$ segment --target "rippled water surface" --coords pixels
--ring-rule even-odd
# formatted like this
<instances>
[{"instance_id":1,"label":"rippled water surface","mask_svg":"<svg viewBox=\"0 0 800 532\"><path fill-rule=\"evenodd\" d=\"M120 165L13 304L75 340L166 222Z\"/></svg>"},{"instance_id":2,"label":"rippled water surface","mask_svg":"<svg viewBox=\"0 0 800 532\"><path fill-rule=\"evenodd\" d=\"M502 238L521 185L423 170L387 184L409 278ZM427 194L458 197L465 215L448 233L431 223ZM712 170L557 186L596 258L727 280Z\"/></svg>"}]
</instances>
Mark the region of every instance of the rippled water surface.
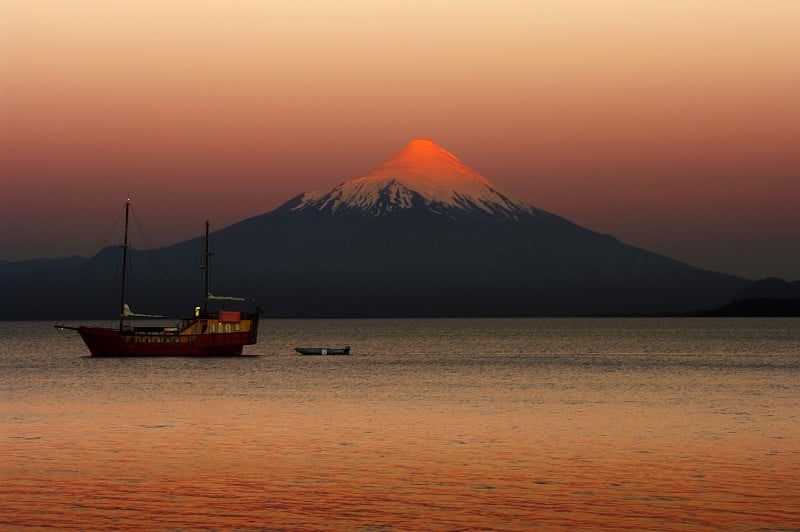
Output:
<instances>
[{"instance_id":1,"label":"rippled water surface","mask_svg":"<svg viewBox=\"0 0 800 532\"><path fill-rule=\"evenodd\" d=\"M90 359L77 334L35 322L0 322L0 528L187 530L305 530L540 529L800 530L800 319L500 319L496 320L422 320L264 321L260 344L246 348L247 357L204 359L180 358ZM293 354L294 345L352 345L352 356L304 357Z\"/></svg>"}]
</instances>

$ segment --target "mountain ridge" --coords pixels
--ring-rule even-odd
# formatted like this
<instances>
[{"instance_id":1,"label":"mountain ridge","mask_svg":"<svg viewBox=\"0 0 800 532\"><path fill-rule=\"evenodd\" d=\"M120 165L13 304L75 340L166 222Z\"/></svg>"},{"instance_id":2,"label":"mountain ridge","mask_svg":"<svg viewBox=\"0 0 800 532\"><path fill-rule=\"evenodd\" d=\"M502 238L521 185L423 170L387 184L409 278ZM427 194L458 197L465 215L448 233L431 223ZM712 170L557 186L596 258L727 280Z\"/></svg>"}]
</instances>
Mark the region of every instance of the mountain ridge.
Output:
<instances>
[{"instance_id":1,"label":"mountain ridge","mask_svg":"<svg viewBox=\"0 0 800 532\"><path fill-rule=\"evenodd\" d=\"M212 269L223 281L212 281L212 293L254 296L261 304L267 317L301 318L632 315L693 312L724 305L751 283L734 276L708 271L623 243L610 235L600 234L507 195L432 141L418 139L364 174L323 193L297 195L274 210L241 221L212 233L215 256L229 258ZM75 306L74 316L114 315L119 303L112 273L118 270L117 254L107 247L85 263L101 275L89 288L78 289L80 278L77 265L48 263L48 271L28 272L24 266L4 265L0 272L7 293L0 301L0 319L53 317L52 301L71 301ZM162 277L177 279L186 285L196 284L201 245L197 238L156 249L131 252L136 290L130 290L129 305L140 312L179 315L196 304L201 288L194 287L187 296L175 296L160 289ZM151 265L162 265L165 275Z\"/></svg>"}]
</instances>

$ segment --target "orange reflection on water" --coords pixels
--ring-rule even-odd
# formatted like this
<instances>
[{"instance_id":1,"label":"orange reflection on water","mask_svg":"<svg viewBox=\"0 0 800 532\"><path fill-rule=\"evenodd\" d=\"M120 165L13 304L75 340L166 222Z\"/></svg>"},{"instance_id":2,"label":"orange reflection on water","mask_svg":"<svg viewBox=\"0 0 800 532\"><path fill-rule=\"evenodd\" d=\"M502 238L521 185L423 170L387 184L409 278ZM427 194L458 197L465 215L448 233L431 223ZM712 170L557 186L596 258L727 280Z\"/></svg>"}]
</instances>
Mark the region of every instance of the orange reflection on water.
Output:
<instances>
[{"instance_id":1,"label":"orange reflection on water","mask_svg":"<svg viewBox=\"0 0 800 532\"><path fill-rule=\"evenodd\" d=\"M500 402L476 409L474 404L392 401L369 404L346 401L321 402L216 400L164 406L150 400L121 405L93 402L41 405L5 403L3 436L0 440L1 508L0 525L5 528L54 527L61 529L349 529L379 527L394 529L483 529L526 530L535 525L566 529L663 529L800 527L800 472L795 435L778 434L794 428L772 425L736 432L729 416L711 416L708 412L583 403L557 408ZM705 430L721 435L714 439L700 437Z\"/></svg>"}]
</instances>

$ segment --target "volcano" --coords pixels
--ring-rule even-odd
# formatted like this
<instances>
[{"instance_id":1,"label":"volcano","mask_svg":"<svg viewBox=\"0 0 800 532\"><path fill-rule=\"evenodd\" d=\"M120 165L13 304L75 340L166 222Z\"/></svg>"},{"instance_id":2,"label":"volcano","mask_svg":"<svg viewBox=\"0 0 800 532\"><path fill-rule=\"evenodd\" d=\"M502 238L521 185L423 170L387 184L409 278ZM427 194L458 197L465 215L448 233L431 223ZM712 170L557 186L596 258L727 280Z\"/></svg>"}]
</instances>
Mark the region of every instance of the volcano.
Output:
<instances>
[{"instance_id":1,"label":"volcano","mask_svg":"<svg viewBox=\"0 0 800 532\"><path fill-rule=\"evenodd\" d=\"M239 279L239 284L211 288L212 292L253 294L262 305L266 317L586 316L684 313L722 306L751 283L747 280L705 270L623 243L614 238L579 226L555 214L531 206L500 189L431 139L417 139L370 171L324 192L299 194L271 212L249 218L212 234L212 242L225 243L219 254L228 258L214 266L223 279ZM74 317L99 317L97 290L74 292L78 263L74 258L41 265L49 274L25 279L24 268L8 264L3 268L7 292L0 307L0 318L41 318L51 299L75 301ZM138 277L140 287L160 286L158 278L177 278L200 259L200 239L132 254L140 264L160 264L165 272L146 271ZM177 313L192 302L154 288L130 304L138 309L175 307ZM79 267L96 271L114 271L115 250L106 249ZM113 302L103 312L113 313Z\"/></svg>"},{"instance_id":2,"label":"volcano","mask_svg":"<svg viewBox=\"0 0 800 532\"><path fill-rule=\"evenodd\" d=\"M483 211L488 214L514 219L521 215L533 214L535 209L521 201L500 192L485 178L462 162L455 156L429 139L416 139L408 144L405 148L377 166L365 175L341 184L326 194L304 194L292 209L297 211L312 210L331 214L357 212L374 216L386 215L397 209L423 208L435 214L458 214L473 211Z\"/></svg>"}]
</instances>

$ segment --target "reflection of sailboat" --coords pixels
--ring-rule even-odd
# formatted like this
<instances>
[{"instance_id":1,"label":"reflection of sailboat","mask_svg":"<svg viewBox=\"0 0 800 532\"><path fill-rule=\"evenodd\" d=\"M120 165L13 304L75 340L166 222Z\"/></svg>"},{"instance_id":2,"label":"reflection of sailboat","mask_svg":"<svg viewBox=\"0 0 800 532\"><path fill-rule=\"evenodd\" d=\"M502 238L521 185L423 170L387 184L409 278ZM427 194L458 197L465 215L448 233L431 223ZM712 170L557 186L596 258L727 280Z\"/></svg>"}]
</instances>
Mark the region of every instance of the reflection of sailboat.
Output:
<instances>
[{"instance_id":1,"label":"reflection of sailboat","mask_svg":"<svg viewBox=\"0 0 800 532\"><path fill-rule=\"evenodd\" d=\"M252 299L213 296L209 291L209 274L208 261L209 255L208 222L206 222L204 272L205 276L204 306L195 308L194 317L181 320L176 327L154 326L129 326L125 324L125 317L143 317L156 318L165 316L134 314L125 302L128 243L128 224L130 205L129 199L125 206L125 230L124 234L119 328L86 326L72 327L60 326L56 328L77 330L93 356L127 357L132 356L221 356L242 355L244 345L251 345L257 342L260 307L245 311L209 311L208 304L210 300L252 301Z\"/></svg>"}]
</instances>

